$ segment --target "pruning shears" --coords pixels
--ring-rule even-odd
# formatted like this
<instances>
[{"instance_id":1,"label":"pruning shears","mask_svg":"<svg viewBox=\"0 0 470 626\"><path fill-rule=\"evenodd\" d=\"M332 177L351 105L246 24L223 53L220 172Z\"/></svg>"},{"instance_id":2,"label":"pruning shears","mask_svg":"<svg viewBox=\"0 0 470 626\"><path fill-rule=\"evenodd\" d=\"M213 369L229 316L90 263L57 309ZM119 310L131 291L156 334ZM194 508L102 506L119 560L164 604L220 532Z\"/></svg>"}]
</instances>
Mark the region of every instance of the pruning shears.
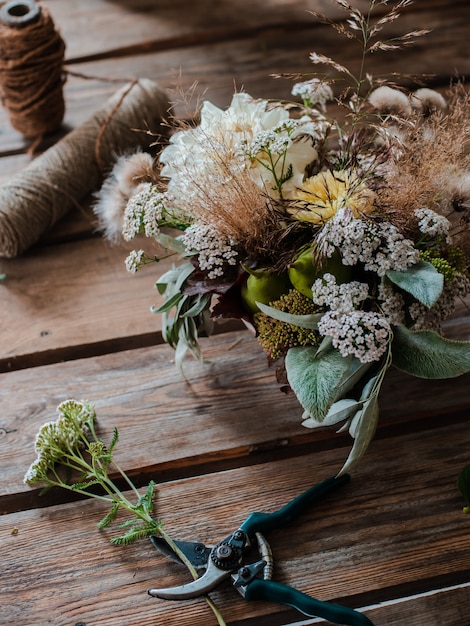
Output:
<instances>
[{"instance_id":1,"label":"pruning shears","mask_svg":"<svg viewBox=\"0 0 470 626\"><path fill-rule=\"evenodd\" d=\"M148 589L148 593L152 596L169 600L182 600L200 597L205 595L226 580L231 579L233 585L247 601L264 600L290 606L307 616L323 618L333 623L350 626L373 626L372 622L364 615L357 611L334 603L317 600L291 587L271 580L273 571L273 559L270 546L262 533L281 527L295 519L304 509L333 490L349 481L349 475L345 474L338 477L332 477L314 486L295 498L279 510L272 513L254 512L247 517L240 527L214 546L209 547L200 542L174 541L174 545L197 570L205 570L202 576L191 582L176 587ZM152 536L151 541L164 555L177 562L183 563L176 551L162 537ZM252 547L257 547L260 558L254 562L248 563L244 560Z\"/></svg>"}]
</instances>

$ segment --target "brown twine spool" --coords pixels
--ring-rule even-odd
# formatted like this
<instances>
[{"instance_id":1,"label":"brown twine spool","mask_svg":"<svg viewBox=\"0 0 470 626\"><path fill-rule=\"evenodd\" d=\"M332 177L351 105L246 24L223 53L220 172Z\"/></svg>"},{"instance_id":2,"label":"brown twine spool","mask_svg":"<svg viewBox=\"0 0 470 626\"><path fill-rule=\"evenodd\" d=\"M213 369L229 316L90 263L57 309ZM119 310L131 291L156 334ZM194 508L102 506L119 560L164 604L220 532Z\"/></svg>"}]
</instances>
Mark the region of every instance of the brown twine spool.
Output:
<instances>
[{"instance_id":1,"label":"brown twine spool","mask_svg":"<svg viewBox=\"0 0 470 626\"><path fill-rule=\"evenodd\" d=\"M146 131L161 132L161 121L165 118L170 106L167 97L154 82L146 78L126 85L112 96L101 110L96 113L82 126L72 131L54 146L42 154L12 180L0 187L0 256L12 258L20 254L31 245L63 215L101 185L104 176L114 163L117 156L140 147L144 149L155 142L155 137Z\"/></svg>"},{"instance_id":2,"label":"brown twine spool","mask_svg":"<svg viewBox=\"0 0 470 626\"><path fill-rule=\"evenodd\" d=\"M7 109L12 126L28 138L36 138L57 129L63 120L65 108L63 93L63 85L65 81L65 73L63 69L65 45L60 35L56 30L53 21L45 7L30 0L14 0L3 5L0 9L0 93L3 105Z\"/></svg>"}]
</instances>

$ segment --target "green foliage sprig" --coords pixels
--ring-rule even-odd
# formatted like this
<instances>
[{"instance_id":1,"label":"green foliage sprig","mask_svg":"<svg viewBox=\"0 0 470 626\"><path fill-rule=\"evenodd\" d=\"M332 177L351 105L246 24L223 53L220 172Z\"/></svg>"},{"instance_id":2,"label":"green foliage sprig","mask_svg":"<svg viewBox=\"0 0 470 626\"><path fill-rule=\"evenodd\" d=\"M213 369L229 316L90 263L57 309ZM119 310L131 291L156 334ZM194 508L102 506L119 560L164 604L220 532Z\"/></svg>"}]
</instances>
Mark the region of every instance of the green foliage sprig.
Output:
<instances>
[{"instance_id":1,"label":"green foliage sprig","mask_svg":"<svg viewBox=\"0 0 470 626\"><path fill-rule=\"evenodd\" d=\"M198 578L198 574L186 557L177 547L164 529L161 520L153 518L155 482L151 480L142 495L127 475L116 462L113 453L119 438L118 431L115 427L110 444L106 445L96 432L95 425L96 414L94 409L89 403L67 400L58 406L59 417L53 422L48 422L41 427L36 438L35 447L38 457L28 470L24 478L26 484L43 486L41 494L53 487L59 487L107 503L110 507L108 512L98 523L99 530L109 527L115 522L121 509L131 515L129 519L115 526L120 533L109 540L115 545L127 545L141 539L156 535L162 537L186 566L194 578ZM111 471L125 481L133 495L132 501L119 489L115 481L110 475ZM213 612L220 626L225 626L225 622L219 610L208 597L206 600Z\"/></svg>"}]
</instances>

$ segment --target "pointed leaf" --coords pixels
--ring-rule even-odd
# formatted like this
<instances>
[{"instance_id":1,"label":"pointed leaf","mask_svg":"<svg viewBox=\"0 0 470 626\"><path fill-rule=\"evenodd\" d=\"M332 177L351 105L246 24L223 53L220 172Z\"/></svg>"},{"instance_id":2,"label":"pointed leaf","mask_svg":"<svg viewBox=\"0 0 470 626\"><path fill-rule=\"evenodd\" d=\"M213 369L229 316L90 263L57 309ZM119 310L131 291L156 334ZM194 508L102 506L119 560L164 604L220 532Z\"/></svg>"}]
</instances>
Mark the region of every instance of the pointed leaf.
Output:
<instances>
[{"instance_id":1,"label":"pointed leaf","mask_svg":"<svg viewBox=\"0 0 470 626\"><path fill-rule=\"evenodd\" d=\"M283 322L295 325L299 327L313 330L317 330L318 323L323 315L322 313L303 315L296 315L281 311L277 309L259 302L255 303L261 311L270 317Z\"/></svg>"},{"instance_id":2,"label":"pointed leaf","mask_svg":"<svg viewBox=\"0 0 470 626\"><path fill-rule=\"evenodd\" d=\"M119 437L118 429L115 427L113 431L113 436L110 444L108 449L110 454L111 454L114 448L118 441Z\"/></svg>"},{"instance_id":3,"label":"pointed leaf","mask_svg":"<svg viewBox=\"0 0 470 626\"><path fill-rule=\"evenodd\" d=\"M313 347L294 347L288 351L285 361L288 381L302 406L314 420L323 421L335 398L338 386L349 368L351 359L341 356L339 352L331 347L321 351Z\"/></svg>"},{"instance_id":4,"label":"pointed leaf","mask_svg":"<svg viewBox=\"0 0 470 626\"><path fill-rule=\"evenodd\" d=\"M399 326L394 329L394 336L392 344L393 365L404 372L418 377L432 379L456 377L470 371L470 342L445 339L433 331L413 331L403 326Z\"/></svg>"},{"instance_id":5,"label":"pointed leaf","mask_svg":"<svg viewBox=\"0 0 470 626\"><path fill-rule=\"evenodd\" d=\"M308 428L313 428L321 426L331 426L347 419L357 412L362 407L362 403L352 399L343 399L333 403L322 422L315 421L310 417L303 421L302 425Z\"/></svg>"},{"instance_id":6,"label":"pointed leaf","mask_svg":"<svg viewBox=\"0 0 470 626\"><path fill-rule=\"evenodd\" d=\"M433 265L425 261L421 261L403 271L388 271L386 274L387 278L399 287L410 294L425 306L430 307L435 304L442 292L443 286L443 275L437 271Z\"/></svg>"},{"instance_id":7,"label":"pointed leaf","mask_svg":"<svg viewBox=\"0 0 470 626\"><path fill-rule=\"evenodd\" d=\"M98 523L98 528L102 529L106 527L115 520L116 517L119 509L119 505L118 503L114 503L111 508L111 509L107 515Z\"/></svg>"},{"instance_id":8,"label":"pointed leaf","mask_svg":"<svg viewBox=\"0 0 470 626\"><path fill-rule=\"evenodd\" d=\"M374 436L376 429L379 415L378 398L378 394L374 394L364 405L364 406L356 415L353 419L354 425L354 444L346 461L338 475L341 475L350 471L353 466L356 465L365 453Z\"/></svg>"},{"instance_id":9,"label":"pointed leaf","mask_svg":"<svg viewBox=\"0 0 470 626\"><path fill-rule=\"evenodd\" d=\"M165 233L159 232L155 239L159 243L167 250L171 250L181 255L186 254L186 246L181 241L181 240Z\"/></svg>"}]
</instances>

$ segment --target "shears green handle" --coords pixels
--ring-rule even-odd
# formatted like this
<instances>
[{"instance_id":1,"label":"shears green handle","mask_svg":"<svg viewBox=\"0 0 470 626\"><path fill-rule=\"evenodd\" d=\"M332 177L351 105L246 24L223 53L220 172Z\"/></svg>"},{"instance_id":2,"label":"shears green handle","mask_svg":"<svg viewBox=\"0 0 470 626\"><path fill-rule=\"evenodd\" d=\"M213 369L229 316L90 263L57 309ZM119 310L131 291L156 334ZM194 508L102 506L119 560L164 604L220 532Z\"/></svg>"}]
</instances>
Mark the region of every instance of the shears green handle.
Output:
<instances>
[{"instance_id":1,"label":"shears green handle","mask_svg":"<svg viewBox=\"0 0 470 626\"><path fill-rule=\"evenodd\" d=\"M286 505L277 511L270 513L255 512L249 515L240 527L248 536L252 536L257 532L263 533L269 531L279 528L291 522L302 513L304 509L321 497L325 496L328 492L350 480L350 476L346 473L338 477L332 477L314 486L295 498Z\"/></svg>"},{"instance_id":2,"label":"shears green handle","mask_svg":"<svg viewBox=\"0 0 470 626\"><path fill-rule=\"evenodd\" d=\"M244 596L246 600L264 600L286 605L290 606L309 617L319 617L334 623L349 626L373 626L373 623L364 615L355 610L332 603L319 601L289 586L274 582L255 578L246 586Z\"/></svg>"}]
</instances>

